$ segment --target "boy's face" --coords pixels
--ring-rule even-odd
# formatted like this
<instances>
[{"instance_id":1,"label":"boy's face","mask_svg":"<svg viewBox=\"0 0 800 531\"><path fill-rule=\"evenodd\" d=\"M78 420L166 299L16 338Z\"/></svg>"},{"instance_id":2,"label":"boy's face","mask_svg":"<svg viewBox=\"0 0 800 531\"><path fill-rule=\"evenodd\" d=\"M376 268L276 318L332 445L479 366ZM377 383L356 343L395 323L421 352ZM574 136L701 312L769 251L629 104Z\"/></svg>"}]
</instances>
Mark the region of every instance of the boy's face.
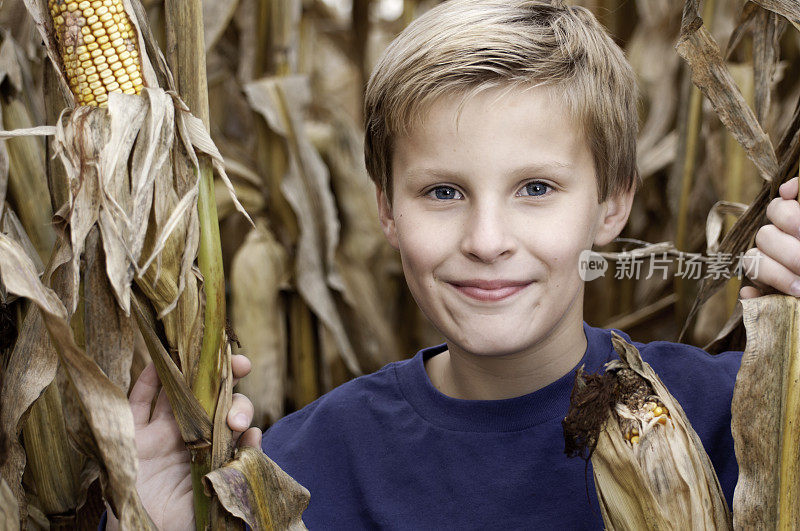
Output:
<instances>
[{"instance_id":1,"label":"boy's face","mask_svg":"<svg viewBox=\"0 0 800 531\"><path fill-rule=\"evenodd\" d=\"M580 251L610 242L623 227L629 213L633 192L599 204L593 160L579 125L572 120L565 105L546 88L526 89L492 88L468 99L459 113L460 97L438 100L426 111L423 123L395 142L393 162L393 205L389 206L383 191L377 190L382 227L391 244L400 251L406 281L420 308L447 339L451 346L476 355L518 354L533 349L557 329L574 330L581 325L583 284L577 271Z\"/></svg>"}]
</instances>

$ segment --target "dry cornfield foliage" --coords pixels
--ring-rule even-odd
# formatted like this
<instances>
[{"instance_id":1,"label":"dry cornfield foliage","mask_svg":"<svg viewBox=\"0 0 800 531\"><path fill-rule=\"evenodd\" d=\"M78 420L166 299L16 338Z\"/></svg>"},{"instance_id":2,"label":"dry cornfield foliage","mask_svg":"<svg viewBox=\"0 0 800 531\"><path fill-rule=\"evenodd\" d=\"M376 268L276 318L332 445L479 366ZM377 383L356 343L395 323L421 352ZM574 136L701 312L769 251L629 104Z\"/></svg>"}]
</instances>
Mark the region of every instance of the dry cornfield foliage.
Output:
<instances>
[{"instance_id":1,"label":"dry cornfield foliage","mask_svg":"<svg viewBox=\"0 0 800 531\"><path fill-rule=\"evenodd\" d=\"M264 427L352 377L404 357L441 340L416 307L404 285L399 260L381 234L372 186L364 169L361 120L362 86L378 54L408 22L435 3L431 0L204 0L202 40L186 41L180 12L161 0L120 0L131 24L119 33L93 33L95 2L4 0L0 5L0 107L4 129L43 134L0 141L0 263L3 285L0 303L0 350L3 376L0 397L0 520L26 518L29 528L53 526L93 528L102 509L100 486L119 511L142 518L133 489L132 429L122 413L128 388L151 358L158 365L173 404L183 404L182 436L196 448L214 448L208 458L220 472L209 480L220 499L232 503L227 487L243 481L236 466L218 467L230 457L215 410L224 407L231 380L225 380L228 335L253 362L252 372L238 387L254 401L257 424ZM639 78L641 116L638 161L643 182L622 241L605 248L613 273L619 251L635 249L644 257L656 252L672 257L668 275L636 280L606 277L587 283L585 320L591 324L622 329L642 341L679 338L718 351L744 347L745 331L736 280L676 278L677 252L738 254L748 248L778 185L799 172L800 14L795 2L776 0L706 2L587 0L574 2L591 8L624 48ZM141 96L107 95L102 90L136 86L129 70L134 32L145 88ZM84 18L90 30L58 34L48 23L53 8L64 19ZM761 490L781 497L781 489L756 473L780 463L756 463L746 469ZM205 42L194 50L194 71L170 43ZM225 173L252 222L242 215L221 178ZM199 60L206 68L208 89L186 86L199 77ZM73 93L81 101L107 104L106 110L74 107ZM773 361L771 382L782 383L774 371L789 370L793 363ZM219 222L218 250L202 239ZM772 419L770 445L788 432ZM757 356L755 333L748 330L748 356ZM744 397L740 407L753 412L753 398ZM103 72L129 76L119 83ZM98 429L113 436L98 440ZM118 61L109 54L129 52ZM774 396L789 396L776 386Z\"/></svg>"}]
</instances>

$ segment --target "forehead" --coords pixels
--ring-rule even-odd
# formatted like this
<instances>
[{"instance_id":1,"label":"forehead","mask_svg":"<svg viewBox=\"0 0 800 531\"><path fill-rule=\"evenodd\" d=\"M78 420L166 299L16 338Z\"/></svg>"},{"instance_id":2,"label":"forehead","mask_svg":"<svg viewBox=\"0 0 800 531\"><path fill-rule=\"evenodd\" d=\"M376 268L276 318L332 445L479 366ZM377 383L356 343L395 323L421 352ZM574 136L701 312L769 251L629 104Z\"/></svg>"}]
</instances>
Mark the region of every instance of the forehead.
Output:
<instances>
[{"instance_id":1,"label":"forehead","mask_svg":"<svg viewBox=\"0 0 800 531\"><path fill-rule=\"evenodd\" d=\"M424 168L447 172L491 171L496 172L513 171L517 168L538 166L569 171L571 167L582 164L590 156L581 122L575 119L570 107L554 87L530 86L522 87L510 86L492 87L440 97L422 106L407 130L396 137L392 159L393 178L403 178Z\"/></svg>"}]
</instances>

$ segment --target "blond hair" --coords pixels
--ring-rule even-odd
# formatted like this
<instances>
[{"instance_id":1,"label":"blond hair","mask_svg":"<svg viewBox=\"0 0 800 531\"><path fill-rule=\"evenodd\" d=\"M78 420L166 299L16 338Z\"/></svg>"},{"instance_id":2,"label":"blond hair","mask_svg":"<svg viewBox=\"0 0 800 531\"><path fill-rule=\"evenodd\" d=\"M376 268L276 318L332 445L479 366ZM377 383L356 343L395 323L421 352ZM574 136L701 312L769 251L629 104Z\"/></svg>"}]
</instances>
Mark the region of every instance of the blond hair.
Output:
<instances>
[{"instance_id":1,"label":"blond hair","mask_svg":"<svg viewBox=\"0 0 800 531\"><path fill-rule=\"evenodd\" d=\"M556 87L578 123L582 124L587 144L593 156L599 201L638 185L639 177L636 169L637 95L634 74L622 51L587 9L531 0L450 0L433 8L411 23L387 48L374 69L367 85L365 99L365 159L370 178L392 199L392 152L394 139L419 122L428 104L445 95L461 94L465 98L487 88L502 86L525 87L537 85Z\"/></svg>"}]
</instances>

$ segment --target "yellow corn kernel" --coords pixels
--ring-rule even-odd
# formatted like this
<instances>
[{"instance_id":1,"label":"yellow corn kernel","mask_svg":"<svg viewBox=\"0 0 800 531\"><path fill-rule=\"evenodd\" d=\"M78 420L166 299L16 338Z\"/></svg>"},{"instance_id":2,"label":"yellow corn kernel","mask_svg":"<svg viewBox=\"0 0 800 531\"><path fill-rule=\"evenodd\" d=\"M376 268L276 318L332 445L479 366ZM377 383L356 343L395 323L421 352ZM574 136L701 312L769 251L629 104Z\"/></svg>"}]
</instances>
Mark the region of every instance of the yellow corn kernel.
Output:
<instances>
[{"instance_id":1,"label":"yellow corn kernel","mask_svg":"<svg viewBox=\"0 0 800 531\"><path fill-rule=\"evenodd\" d=\"M639 436L632 436L630 440L630 441L632 444L636 444L638 443L640 439Z\"/></svg>"},{"instance_id":2,"label":"yellow corn kernel","mask_svg":"<svg viewBox=\"0 0 800 531\"><path fill-rule=\"evenodd\" d=\"M108 98L107 91L121 91L132 94L138 94L143 86L135 33L121 0L49 0L48 5L56 30L56 37L60 46L60 53L68 83L79 104L96 105L106 105ZM75 13L64 17L65 12ZM63 41L67 35L68 43Z\"/></svg>"}]
</instances>

